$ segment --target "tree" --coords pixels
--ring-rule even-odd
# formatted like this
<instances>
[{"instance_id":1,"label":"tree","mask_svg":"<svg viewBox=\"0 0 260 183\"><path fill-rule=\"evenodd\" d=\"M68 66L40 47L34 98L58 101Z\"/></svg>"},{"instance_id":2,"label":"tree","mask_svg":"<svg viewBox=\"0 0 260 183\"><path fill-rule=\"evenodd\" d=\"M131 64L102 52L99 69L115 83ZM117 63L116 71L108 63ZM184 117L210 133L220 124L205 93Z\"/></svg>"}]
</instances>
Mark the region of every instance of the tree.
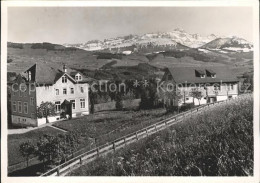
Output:
<instances>
[{"instance_id":1,"label":"tree","mask_svg":"<svg viewBox=\"0 0 260 183\"><path fill-rule=\"evenodd\" d=\"M56 136L46 134L40 137L40 138L35 149L35 153L39 160L43 162L44 167L44 169L46 165L53 164L59 164L63 161L66 161L68 157L72 155L73 156L74 151L78 149L79 143L80 133L78 132L71 132L64 134L60 134Z\"/></svg>"},{"instance_id":2,"label":"tree","mask_svg":"<svg viewBox=\"0 0 260 183\"><path fill-rule=\"evenodd\" d=\"M148 109L153 108L157 105L158 97L157 88L157 84L155 80L153 79L148 80L150 81L145 80L147 83L143 85L140 87L141 93L141 97L140 108L143 109Z\"/></svg>"},{"instance_id":3,"label":"tree","mask_svg":"<svg viewBox=\"0 0 260 183\"><path fill-rule=\"evenodd\" d=\"M72 154L73 156L73 152L76 150L77 150L78 147L80 142L79 140L80 136L80 133L76 131L76 132L73 131L68 133L65 136L66 140L65 138L65 142L67 146L67 153L64 153L69 155Z\"/></svg>"},{"instance_id":4,"label":"tree","mask_svg":"<svg viewBox=\"0 0 260 183\"><path fill-rule=\"evenodd\" d=\"M199 88L194 88L193 90L192 88L191 95L192 97L198 99L199 103L200 106L200 101L202 97L202 92L197 89Z\"/></svg>"},{"instance_id":5,"label":"tree","mask_svg":"<svg viewBox=\"0 0 260 183\"><path fill-rule=\"evenodd\" d=\"M20 148L19 150L23 157L25 157L27 162L27 168L29 164L29 159L31 155L33 155L35 151L35 148L33 144L29 141L25 142L24 141L21 145L20 143Z\"/></svg>"},{"instance_id":6,"label":"tree","mask_svg":"<svg viewBox=\"0 0 260 183\"><path fill-rule=\"evenodd\" d=\"M56 107L54 103L50 102L42 102L38 108L37 106L37 117L42 118L40 117L45 117L46 119L47 124L49 122L48 119L49 116L54 116L56 113Z\"/></svg>"},{"instance_id":7,"label":"tree","mask_svg":"<svg viewBox=\"0 0 260 183\"><path fill-rule=\"evenodd\" d=\"M116 97L115 95L115 99L116 103L115 106L117 110L122 110L123 108L122 96L121 92L117 92Z\"/></svg>"},{"instance_id":8,"label":"tree","mask_svg":"<svg viewBox=\"0 0 260 183\"><path fill-rule=\"evenodd\" d=\"M89 93L90 107L90 113L93 114L95 110L95 101L97 96L96 92L92 91L92 88L90 88Z\"/></svg>"},{"instance_id":9,"label":"tree","mask_svg":"<svg viewBox=\"0 0 260 183\"><path fill-rule=\"evenodd\" d=\"M37 143L35 154L37 155L39 160L43 162L44 168L48 164L56 163L58 159L59 163L63 158L64 160L65 144L65 138L62 136L56 136L50 135L44 134L46 135L41 136L38 142Z\"/></svg>"}]
</instances>

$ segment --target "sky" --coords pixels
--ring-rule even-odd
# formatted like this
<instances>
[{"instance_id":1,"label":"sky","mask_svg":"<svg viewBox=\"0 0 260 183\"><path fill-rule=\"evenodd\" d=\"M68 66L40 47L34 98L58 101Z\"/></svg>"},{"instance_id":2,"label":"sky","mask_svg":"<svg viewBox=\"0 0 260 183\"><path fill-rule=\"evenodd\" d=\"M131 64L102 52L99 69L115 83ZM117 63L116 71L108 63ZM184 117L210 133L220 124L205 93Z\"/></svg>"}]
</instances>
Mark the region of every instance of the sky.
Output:
<instances>
[{"instance_id":1,"label":"sky","mask_svg":"<svg viewBox=\"0 0 260 183\"><path fill-rule=\"evenodd\" d=\"M197 33L201 35L208 35L213 34L221 36L227 36L234 35L245 39L252 42L253 40L253 10L249 7L8 7L8 41L25 43L42 42L49 42L58 44L69 43L83 43L94 39L103 40L107 38L112 38L132 34L136 34L140 35L145 33L170 31L179 28L183 29L189 33Z\"/></svg>"}]
</instances>

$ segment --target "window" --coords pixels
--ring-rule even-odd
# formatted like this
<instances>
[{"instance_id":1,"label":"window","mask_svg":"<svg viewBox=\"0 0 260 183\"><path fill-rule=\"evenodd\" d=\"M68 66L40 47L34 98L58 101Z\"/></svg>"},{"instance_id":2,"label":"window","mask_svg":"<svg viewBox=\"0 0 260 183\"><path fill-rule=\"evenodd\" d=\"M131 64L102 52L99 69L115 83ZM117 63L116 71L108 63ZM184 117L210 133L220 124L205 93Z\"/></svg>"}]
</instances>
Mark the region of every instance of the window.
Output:
<instances>
[{"instance_id":1,"label":"window","mask_svg":"<svg viewBox=\"0 0 260 183\"><path fill-rule=\"evenodd\" d=\"M35 103L35 98L34 97L30 97L30 105L34 105Z\"/></svg>"},{"instance_id":2,"label":"window","mask_svg":"<svg viewBox=\"0 0 260 183\"><path fill-rule=\"evenodd\" d=\"M28 96L27 95L26 91L27 93L27 90L23 92L24 97Z\"/></svg>"},{"instance_id":3,"label":"window","mask_svg":"<svg viewBox=\"0 0 260 183\"><path fill-rule=\"evenodd\" d=\"M21 113L22 113L22 102L20 101L18 101L18 112Z\"/></svg>"},{"instance_id":4,"label":"window","mask_svg":"<svg viewBox=\"0 0 260 183\"><path fill-rule=\"evenodd\" d=\"M56 95L59 95L59 89L56 89Z\"/></svg>"},{"instance_id":5,"label":"window","mask_svg":"<svg viewBox=\"0 0 260 183\"><path fill-rule=\"evenodd\" d=\"M230 90L234 90L234 85L232 83L230 86Z\"/></svg>"},{"instance_id":6,"label":"window","mask_svg":"<svg viewBox=\"0 0 260 183\"><path fill-rule=\"evenodd\" d=\"M85 108L85 99L80 99L80 104L81 108Z\"/></svg>"},{"instance_id":7,"label":"window","mask_svg":"<svg viewBox=\"0 0 260 183\"><path fill-rule=\"evenodd\" d=\"M60 101L56 101L55 104L56 108L56 112L59 112L61 108L61 104Z\"/></svg>"},{"instance_id":8,"label":"window","mask_svg":"<svg viewBox=\"0 0 260 183\"><path fill-rule=\"evenodd\" d=\"M19 96L22 97L22 93L20 89L19 92Z\"/></svg>"},{"instance_id":9,"label":"window","mask_svg":"<svg viewBox=\"0 0 260 183\"><path fill-rule=\"evenodd\" d=\"M78 80L82 80L82 76L79 74L78 73L75 77L75 80L80 81Z\"/></svg>"},{"instance_id":10,"label":"window","mask_svg":"<svg viewBox=\"0 0 260 183\"><path fill-rule=\"evenodd\" d=\"M212 78L216 78L216 74L212 74L211 76Z\"/></svg>"},{"instance_id":11,"label":"window","mask_svg":"<svg viewBox=\"0 0 260 183\"><path fill-rule=\"evenodd\" d=\"M28 80L31 81L31 71L29 71L28 74Z\"/></svg>"},{"instance_id":12,"label":"window","mask_svg":"<svg viewBox=\"0 0 260 183\"><path fill-rule=\"evenodd\" d=\"M15 91L12 92L13 94L14 97L16 94L16 92Z\"/></svg>"},{"instance_id":13,"label":"window","mask_svg":"<svg viewBox=\"0 0 260 183\"><path fill-rule=\"evenodd\" d=\"M70 101L72 104L72 109L75 109L75 100L70 100Z\"/></svg>"},{"instance_id":14,"label":"window","mask_svg":"<svg viewBox=\"0 0 260 183\"><path fill-rule=\"evenodd\" d=\"M84 93L84 89L85 88L81 87L81 93Z\"/></svg>"},{"instance_id":15,"label":"window","mask_svg":"<svg viewBox=\"0 0 260 183\"><path fill-rule=\"evenodd\" d=\"M67 83L67 78L68 77L64 76L62 78L62 83Z\"/></svg>"},{"instance_id":16,"label":"window","mask_svg":"<svg viewBox=\"0 0 260 183\"><path fill-rule=\"evenodd\" d=\"M67 89L65 87L63 90L63 94L66 95L67 93Z\"/></svg>"},{"instance_id":17,"label":"window","mask_svg":"<svg viewBox=\"0 0 260 183\"><path fill-rule=\"evenodd\" d=\"M201 78L205 78L205 74L201 74Z\"/></svg>"},{"instance_id":18,"label":"window","mask_svg":"<svg viewBox=\"0 0 260 183\"><path fill-rule=\"evenodd\" d=\"M35 113L31 113L31 118L34 119L35 117Z\"/></svg>"},{"instance_id":19,"label":"window","mask_svg":"<svg viewBox=\"0 0 260 183\"><path fill-rule=\"evenodd\" d=\"M71 94L74 94L74 88L71 88Z\"/></svg>"},{"instance_id":20,"label":"window","mask_svg":"<svg viewBox=\"0 0 260 183\"><path fill-rule=\"evenodd\" d=\"M24 113L27 114L28 114L28 103L26 102L24 102Z\"/></svg>"},{"instance_id":21,"label":"window","mask_svg":"<svg viewBox=\"0 0 260 183\"><path fill-rule=\"evenodd\" d=\"M16 101L13 101L12 105L13 103L13 112L16 112L17 110L17 108Z\"/></svg>"}]
</instances>

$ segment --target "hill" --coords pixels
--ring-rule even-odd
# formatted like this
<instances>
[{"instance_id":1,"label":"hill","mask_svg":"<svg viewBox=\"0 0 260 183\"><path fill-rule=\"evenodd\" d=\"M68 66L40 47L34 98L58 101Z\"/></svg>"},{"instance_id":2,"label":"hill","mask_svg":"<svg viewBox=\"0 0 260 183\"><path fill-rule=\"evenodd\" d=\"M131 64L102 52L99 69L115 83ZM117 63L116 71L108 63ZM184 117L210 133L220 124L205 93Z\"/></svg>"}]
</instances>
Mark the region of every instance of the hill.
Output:
<instances>
[{"instance_id":1,"label":"hill","mask_svg":"<svg viewBox=\"0 0 260 183\"><path fill-rule=\"evenodd\" d=\"M104 79L111 78L112 75L124 78L149 77L155 74L156 75L161 72L164 67L180 67L208 65L211 66L227 65L231 66L241 75L246 72L251 72L253 69L253 52L231 52L223 53L216 50L211 50L204 48L193 48L183 47L179 44L175 44L179 49L169 49L170 47L159 46L150 44L150 46L141 48L145 53L137 52L129 54L115 53L107 52L103 50L91 52L77 48L65 47L61 45L49 43L8 43L8 53L7 64L8 72L13 72L18 73L24 71L32 65L39 62L51 65L56 65L67 64L68 66L77 70L81 70L88 75L96 76L100 79ZM138 65L148 66L146 70L140 70ZM150 65L158 69L152 70L156 73L151 73Z\"/></svg>"},{"instance_id":2,"label":"hill","mask_svg":"<svg viewBox=\"0 0 260 183\"><path fill-rule=\"evenodd\" d=\"M95 160L71 172L68 176L97 176L101 175L112 176L252 176L254 167L253 140L253 97L249 95L218 105L202 113L191 118L187 118L182 122L175 125L169 128L130 145L112 154L102 157L101 156Z\"/></svg>"},{"instance_id":3,"label":"hill","mask_svg":"<svg viewBox=\"0 0 260 183\"><path fill-rule=\"evenodd\" d=\"M230 38L218 38L202 46L201 48L211 50L215 50L223 53L236 52L248 52L253 51L253 45L244 39L236 37L232 37Z\"/></svg>"}]
</instances>

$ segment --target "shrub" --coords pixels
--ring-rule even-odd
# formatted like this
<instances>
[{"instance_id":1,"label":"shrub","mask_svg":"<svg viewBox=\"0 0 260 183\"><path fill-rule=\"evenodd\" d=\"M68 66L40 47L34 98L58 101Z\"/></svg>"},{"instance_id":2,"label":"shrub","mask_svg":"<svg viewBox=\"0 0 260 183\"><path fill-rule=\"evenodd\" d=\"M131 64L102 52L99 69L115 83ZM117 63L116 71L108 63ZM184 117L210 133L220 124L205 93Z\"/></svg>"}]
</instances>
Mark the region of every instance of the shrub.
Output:
<instances>
[{"instance_id":1,"label":"shrub","mask_svg":"<svg viewBox=\"0 0 260 183\"><path fill-rule=\"evenodd\" d=\"M180 107L180 112L189 110L195 107L193 103L188 103L184 104L181 106Z\"/></svg>"}]
</instances>

